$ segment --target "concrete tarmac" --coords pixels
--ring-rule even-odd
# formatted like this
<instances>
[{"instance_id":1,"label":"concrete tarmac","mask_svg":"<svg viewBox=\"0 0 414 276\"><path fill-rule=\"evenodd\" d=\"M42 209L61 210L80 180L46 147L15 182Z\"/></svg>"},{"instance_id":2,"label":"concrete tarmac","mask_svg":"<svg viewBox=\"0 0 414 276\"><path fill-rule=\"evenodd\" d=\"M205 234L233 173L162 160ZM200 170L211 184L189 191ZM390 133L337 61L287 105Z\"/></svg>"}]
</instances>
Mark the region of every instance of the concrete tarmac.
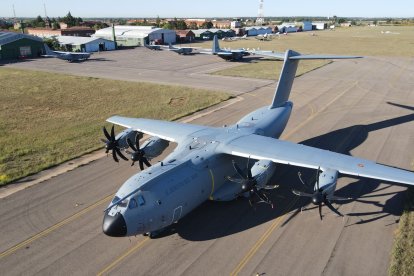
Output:
<instances>
[{"instance_id":1,"label":"concrete tarmac","mask_svg":"<svg viewBox=\"0 0 414 276\"><path fill-rule=\"evenodd\" d=\"M292 188L304 190L297 177L300 170L306 180L312 179L314 171L280 165L271 183L281 185L270 193L276 209L260 204L254 211L244 199L227 202L206 202L156 239L139 236L131 238L111 238L104 235L101 229L103 211L120 185L138 169L125 162L116 165L109 156L18 192L0 200L0 268L5 275L37 274L46 275L66 274L159 275L304 275L387 275L393 238L401 211L405 188L380 181L340 176L336 196L353 198L336 205L346 218L338 217L327 208L323 208L323 222L319 218L318 212L307 199L298 198L290 192ZM295 107L282 139L369 159L386 164L412 170L414 166L414 59L380 58L367 58L359 60L338 61L296 79L291 96ZM233 123L248 112L270 103L275 86L266 85L242 94L243 100L198 118L191 123L216 126ZM206 76L204 82L215 81Z\"/></svg>"}]
</instances>

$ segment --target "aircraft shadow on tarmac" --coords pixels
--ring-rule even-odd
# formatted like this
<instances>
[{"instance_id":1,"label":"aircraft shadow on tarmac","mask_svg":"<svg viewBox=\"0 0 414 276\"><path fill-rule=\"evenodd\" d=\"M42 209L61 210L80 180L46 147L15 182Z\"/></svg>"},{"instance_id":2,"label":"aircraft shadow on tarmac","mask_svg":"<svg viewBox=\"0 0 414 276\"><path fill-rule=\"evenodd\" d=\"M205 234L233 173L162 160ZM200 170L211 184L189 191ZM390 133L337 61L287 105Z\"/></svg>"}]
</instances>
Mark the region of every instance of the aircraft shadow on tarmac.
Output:
<instances>
[{"instance_id":1,"label":"aircraft shadow on tarmac","mask_svg":"<svg viewBox=\"0 0 414 276\"><path fill-rule=\"evenodd\" d=\"M285 214L289 210L296 209L281 226L283 226L301 212L301 208L307 206L311 201L306 198L298 198L291 192L292 188L303 190L303 186L298 179L297 172L301 170L303 179L311 181L315 178L315 171L297 167L278 164L275 175L272 180L272 184L280 184L279 188L270 191L270 197L275 206L272 210L268 204L257 204L256 209L250 206L247 199L243 198L229 202L206 202L182 219L177 224L173 225L156 238L178 233L184 239L195 241L211 240L243 231L267 222ZM403 205L404 193L386 193L370 195L371 193L386 190L389 186L379 188L380 183L385 183L375 180L362 178L337 190L334 194L340 197L351 197L352 199L339 203L336 207L356 201L367 204L371 204L381 207L382 211L351 213L344 215L360 217L360 221L354 224L368 223L388 216L401 214ZM414 113L366 125L356 125L337 130L303 141L301 144L350 155L351 150L359 146L367 139L369 132L378 130L414 121ZM383 204L369 198L389 194L394 195ZM392 103L388 104L414 111L413 107ZM319 215L315 212L306 215L312 215L319 221ZM325 216L330 211L325 207L323 212ZM337 141L344 141L338 147ZM287 206L292 205L287 211Z\"/></svg>"}]
</instances>

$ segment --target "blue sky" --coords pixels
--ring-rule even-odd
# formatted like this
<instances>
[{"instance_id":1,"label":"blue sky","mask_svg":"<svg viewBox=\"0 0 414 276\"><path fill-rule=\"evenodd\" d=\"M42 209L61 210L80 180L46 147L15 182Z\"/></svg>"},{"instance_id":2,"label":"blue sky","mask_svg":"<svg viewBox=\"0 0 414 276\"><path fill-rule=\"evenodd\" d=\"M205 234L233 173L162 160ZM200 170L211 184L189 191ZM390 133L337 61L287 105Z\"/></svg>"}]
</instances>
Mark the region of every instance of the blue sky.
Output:
<instances>
[{"instance_id":1,"label":"blue sky","mask_svg":"<svg viewBox=\"0 0 414 276\"><path fill-rule=\"evenodd\" d=\"M206 0L202 1L192 0L177 0L173 1L163 0L127 0L123 1L107 0L65 0L61 1L53 0L0 0L0 17L13 17L12 5L14 4L17 17L34 17L38 15L44 16L44 2L46 6L49 17L65 16L69 10L75 17L154 17L158 16L163 17L234 17L249 16L256 17L258 12L259 0ZM340 17L414 17L414 0L408 0L322 0L310 0L278 1L264 0L264 16L331 16L336 15Z\"/></svg>"}]
</instances>

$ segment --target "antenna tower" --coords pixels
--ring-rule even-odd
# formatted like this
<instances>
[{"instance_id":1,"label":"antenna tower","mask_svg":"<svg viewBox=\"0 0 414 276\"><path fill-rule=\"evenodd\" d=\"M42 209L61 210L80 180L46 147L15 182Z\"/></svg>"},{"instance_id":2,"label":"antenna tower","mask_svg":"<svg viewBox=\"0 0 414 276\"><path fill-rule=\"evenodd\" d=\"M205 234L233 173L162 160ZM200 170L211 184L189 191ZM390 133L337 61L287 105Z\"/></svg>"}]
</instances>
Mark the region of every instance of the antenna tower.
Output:
<instances>
[{"instance_id":1,"label":"antenna tower","mask_svg":"<svg viewBox=\"0 0 414 276\"><path fill-rule=\"evenodd\" d=\"M264 23L264 19L263 4L264 0L259 0L259 4L258 17L256 20L256 24L261 25Z\"/></svg>"}]
</instances>

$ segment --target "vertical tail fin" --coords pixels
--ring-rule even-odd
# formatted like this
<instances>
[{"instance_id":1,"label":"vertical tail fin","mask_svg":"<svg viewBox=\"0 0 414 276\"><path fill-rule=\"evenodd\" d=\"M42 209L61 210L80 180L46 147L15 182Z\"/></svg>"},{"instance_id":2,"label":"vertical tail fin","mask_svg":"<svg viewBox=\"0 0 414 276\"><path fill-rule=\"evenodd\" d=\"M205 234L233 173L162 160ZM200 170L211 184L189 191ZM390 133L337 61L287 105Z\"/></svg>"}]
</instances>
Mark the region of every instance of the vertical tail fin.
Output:
<instances>
[{"instance_id":1,"label":"vertical tail fin","mask_svg":"<svg viewBox=\"0 0 414 276\"><path fill-rule=\"evenodd\" d=\"M287 50L285 54L284 62L277 86L276 88L274 97L271 106L270 104L270 109L283 105L289 98L290 93L296 73L299 61L300 60L291 60L290 57L295 56L299 56L300 54L296 52L291 50Z\"/></svg>"},{"instance_id":2,"label":"vertical tail fin","mask_svg":"<svg viewBox=\"0 0 414 276\"><path fill-rule=\"evenodd\" d=\"M57 56L57 54L51 50L47 44L44 44L45 48L46 55L53 56Z\"/></svg>"},{"instance_id":3,"label":"vertical tail fin","mask_svg":"<svg viewBox=\"0 0 414 276\"><path fill-rule=\"evenodd\" d=\"M270 109L282 106L286 102L288 101L297 69L299 60L304 60L327 59L350 59L361 58L361 56L346 56L324 55L302 55L299 53L291 50L287 50L284 57L284 62L280 76L278 84L276 88L274 97L272 103L269 107ZM282 58L280 53L270 53L262 52L261 55L273 57L278 59Z\"/></svg>"},{"instance_id":4,"label":"vertical tail fin","mask_svg":"<svg viewBox=\"0 0 414 276\"><path fill-rule=\"evenodd\" d=\"M214 35L212 47L212 52L213 54L217 53L221 51L218 40L217 35Z\"/></svg>"}]
</instances>

